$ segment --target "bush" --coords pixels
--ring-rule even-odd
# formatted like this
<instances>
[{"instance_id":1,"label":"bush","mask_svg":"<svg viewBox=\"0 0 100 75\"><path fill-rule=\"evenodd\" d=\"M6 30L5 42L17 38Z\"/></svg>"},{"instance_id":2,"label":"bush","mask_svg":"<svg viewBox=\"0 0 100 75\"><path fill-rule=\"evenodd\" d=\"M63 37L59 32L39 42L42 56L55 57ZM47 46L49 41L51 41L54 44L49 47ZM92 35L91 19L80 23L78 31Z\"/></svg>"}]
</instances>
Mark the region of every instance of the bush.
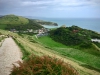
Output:
<instances>
[{"instance_id":1,"label":"bush","mask_svg":"<svg viewBox=\"0 0 100 75\"><path fill-rule=\"evenodd\" d=\"M32 55L34 56L29 57L29 59L23 62L24 63L19 62L20 67L18 67L14 66L12 73L9 75L79 75L75 69L71 66L69 64L65 63L61 60L55 59L57 58L52 58L48 56L44 56L38 57L40 56L36 56Z\"/></svg>"},{"instance_id":2,"label":"bush","mask_svg":"<svg viewBox=\"0 0 100 75\"><path fill-rule=\"evenodd\" d=\"M88 36L86 33L88 32L83 32L84 30L76 26L71 26L73 27L59 28L55 30L50 31L50 37L54 40L68 46L75 46L80 45L80 44L85 42L85 43L89 44L93 42L91 42L91 38L88 33Z\"/></svg>"}]
</instances>

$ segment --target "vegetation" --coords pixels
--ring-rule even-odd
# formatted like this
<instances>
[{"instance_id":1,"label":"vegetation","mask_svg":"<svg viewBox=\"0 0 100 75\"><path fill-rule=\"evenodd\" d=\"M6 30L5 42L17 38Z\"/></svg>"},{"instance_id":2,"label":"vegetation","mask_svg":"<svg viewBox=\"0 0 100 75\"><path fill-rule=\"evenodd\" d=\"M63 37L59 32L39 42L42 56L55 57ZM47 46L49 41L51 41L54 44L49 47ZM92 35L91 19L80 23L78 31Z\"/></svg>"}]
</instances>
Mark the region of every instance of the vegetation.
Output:
<instances>
[{"instance_id":1,"label":"vegetation","mask_svg":"<svg viewBox=\"0 0 100 75\"><path fill-rule=\"evenodd\" d=\"M78 74L75 69L74 69L69 65L70 66L70 68L68 67L62 68L64 64L68 65L68 64L64 63L63 64L61 65L57 64L59 63L59 60L55 58L52 58L48 56L40 56L42 57L34 56L34 55L30 57L29 56L34 53L35 54L37 55L42 54L40 55L46 54L45 51L49 52L50 51L51 53L55 53L55 55L58 55L65 58L68 58L77 62L82 66L90 69L95 70L100 72L100 52L95 47L93 44L94 44L100 48L100 43L94 43L90 40L95 38L100 39L100 34L97 33L93 31L85 29L83 29L77 26L67 27L63 26L60 28L51 30L49 33L50 33L50 37L48 36L44 36L37 39L32 36L24 34L19 33L19 35L16 34L11 32L5 31L3 31L3 29L1 34L9 35L13 36L18 38L14 38L14 39L18 45L21 49L23 53L23 58L21 58L25 61L23 63L19 63L20 67L19 68L15 67L14 66L13 71L11 75L31 75L31 74L35 75L39 75L43 74L44 75L48 73L48 75L62 75L68 71L69 74L69 72L73 75L73 70L75 74L76 75ZM0 28L4 29L4 28L8 29L6 30L15 29L19 31L22 30L24 31L28 29L33 29L33 30L42 28L42 26L40 24L33 20L28 19L28 21L27 23L19 24L11 24L13 23L6 24L2 24L2 22L1 21ZM71 70L65 70L66 68ZM55 61L53 64L52 61ZM0 36L0 40L2 39ZM39 45L42 44L42 46ZM42 23L44 24L43 21ZM62 62L61 59L60 61ZM51 65L54 64L53 66ZM63 69L64 69L64 73L63 70ZM31 35L33 35L32 33ZM38 60L38 64L37 62ZM47 62L49 63L46 63ZM45 63L47 64L44 64Z\"/></svg>"},{"instance_id":2,"label":"vegetation","mask_svg":"<svg viewBox=\"0 0 100 75\"><path fill-rule=\"evenodd\" d=\"M88 53L86 53L79 50L78 49L68 48L65 45L63 45L60 47L60 44L57 45L57 47L56 47L56 44L59 43L57 42L54 44L54 46L53 45L51 45L51 47L49 47L49 43L48 43L48 46L46 45L46 42L48 42L48 41L45 41L45 43L42 43L42 40L41 43L43 44L43 46L40 45L39 43L36 43L37 41L41 39L43 40L43 38L47 40L50 40L49 42L51 42L50 44L53 44L55 41L53 40L49 37L49 39L48 39L48 37L44 37L42 38L43 37L39 38L36 40L36 38L34 39L33 36L29 36L29 35L23 34L21 36L16 34L16 33L9 32L4 30L0 30L1 33L7 35L8 34L15 37L16 40L18 41L18 43L20 43L26 51L26 52L29 52L30 54L35 54L38 55L42 57L41 55L45 55L46 54L46 55L49 55L52 56L53 54L63 58L62 59L64 58L65 60L69 60L69 59L73 61L75 61L78 62L80 64L80 66L78 65L79 67L77 67L78 66L73 64L74 63L76 62L70 63L71 65L74 65L73 67L79 72L79 75L90 75L90 74L94 74L95 75L95 72L97 73L96 71L95 72L92 72L92 70L94 71L94 70L96 70L100 72L100 70L99 70L100 68L99 67L100 67L100 64L99 64L100 60L99 59L100 59L100 57L97 57ZM87 68L92 69L92 70L87 71ZM36 42L29 42L33 40L36 41ZM26 62L25 60L26 60L27 56L24 57L25 58L24 61ZM80 68L84 68L84 70ZM52 43L51 41L53 41ZM64 61L67 62L67 61ZM66 59L66 58L68 58ZM80 59L82 59L80 60ZM85 60L85 59L87 59ZM94 61L96 61L94 62ZM85 68L85 67L87 67ZM19 75L17 74L17 75ZM50 39L51 39L51 40ZM20 47L20 46L19 46ZM45 47L44 47L45 46ZM59 46L59 47L58 46ZM48 49L49 48L49 49ZM23 51L22 51L23 52ZM47 53L48 52L48 53ZM56 57L55 57L56 58ZM79 61L79 62L78 61ZM32 66L32 65L31 65ZM25 68L24 68L25 69ZM21 71L21 70L20 70ZM27 71L27 70L26 71ZM98 75L99 75L99 74Z\"/></svg>"},{"instance_id":3,"label":"vegetation","mask_svg":"<svg viewBox=\"0 0 100 75\"><path fill-rule=\"evenodd\" d=\"M17 42L19 41L15 39L15 38L13 38L17 44L20 48L23 54L22 60L23 59L25 59L29 57L30 53L29 51L25 49L23 45L19 42Z\"/></svg>"},{"instance_id":4,"label":"vegetation","mask_svg":"<svg viewBox=\"0 0 100 75\"><path fill-rule=\"evenodd\" d=\"M43 28L42 26L37 23L33 21L29 20L29 23L24 25L7 25L6 29L8 30L13 29L14 29L21 32L22 31L27 31L27 29L31 29L35 30Z\"/></svg>"},{"instance_id":5,"label":"vegetation","mask_svg":"<svg viewBox=\"0 0 100 75\"><path fill-rule=\"evenodd\" d=\"M0 29L4 29L8 26L6 24L0 24Z\"/></svg>"},{"instance_id":6,"label":"vegetation","mask_svg":"<svg viewBox=\"0 0 100 75\"><path fill-rule=\"evenodd\" d=\"M0 29L13 30L22 32L20 31L29 31L26 29L31 29L36 30L44 27L42 25L46 24L47 25L57 25L57 23L50 22L37 20L33 19L30 19L19 16L14 15L10 14L12 15L8 15L2 16L0 18Z\"/></svg>"},{"instance_id":7,"label":"vegetation","mask_svg":"<svg viewBox=\"0 0 100 75\"><path fill-rule=\"evenodd\" d=\"M53 39L48 36L44 36L42 37L37 38L39 39L34 39L40 42L41 44L42 42L42 45L48 48L53 49L53 50L57 48L58 49L64 50L65 49L66 51L66 48L74 48L72 49L76 48L76 50L80 50L87 53L94 55L98 57L100 57L100 53L96 47L95 49L95 47L92 43L91 48L80 48L76 46L67 46L58 42L54 41Z\"/></svg>"},{"instance_id":8,"label":"vegetation","mask_svg":"<svg viewBox=\"0 0 100 75\"><path fill-rule=\"evenodd\" d=\"M19 25L24 25L28 23L29 22L28 19L25 18L20 16L10 15L7 15L0 17L0 25L5 25L7 24L12 25L16 25L14 24Z\"/></svg>"},{"instance_id":9,"label":"vegetation","mask_svg":"<svg viewBox=\"0 0 100 75\"><path fill-rule=\"evenodd\" d=\"M50 37L46 36L42 36L44 37L39 37L39 39L35 39L38 41L42 43L42 45L43 45L50 48L67 48L67 46L62 44L58 42L53 41Z\"/></svg>"},{"instance_id":10,"label":"vegetation","mask_svg":"<svg viewBox=\"0 0 100 75\"><path fill-rule=\"evenodd\" d=\"M90 48L92 44L92 43L91 39L94 38L100 38L100 34L98 34L95 32L89 30L83 29L77 26L73 26L71 27L62 27L55 30L50 31L50 37L54 40L61 43L66 45L69 46L78 46L82 48Z\"/></svg>"},{"instance_id":11,"label":"vegetation","mask_svg":"<svg viewBox=\"0 0 100 75\"><path fill-rule=\"evenodd\" d=\"M48 48L52 51L59 54L60 55L64 56L65 57L69 57L69 58L74 60L75 61L79 61L81 66L82 65L84 65L82 64L90 66L91 68L88 69L94 69L95 70L99 69L100 72L100 62L99 64L100 60L99 61L100 57L100 52L98 51L94 48L83 49L79 50L80 49L71 48L70 46L66 46L60 43L53 40L48 36L43 36L45 37L41 37L36 40L39 41L41 44L42 42L42 45L46 47L47 48Z\"/></svg>"},{"instance_id":12,"label":"vegetation","mask_svg":"<svg viewBox=\"0 0 100 75\"><path fill-rule=\"evenodd\" d=\"M3 37L0 37L0 42L6 37L1 36Z\"/></svg>"},{"instance_id":13,"label":"vegetation","mask_svg":"<svg viewBox=\"0 0 100 75\"><path fill-rule=\"evenodd\" d=\"M18 67L14 66L12 73L9 75L79 75L75 69L71 66L69 64L65 63L61 60L55 59L57 58L52 58L48 56L43 56L41 57L32 55L28 60L23 62L24 63L18 62L20 66L21 67Z\"/></svg>"},{"instance_id":14,"label":"vegetation","mask_svg":"<svg viewBox=\"0 0 100 75\"><path fill-rule=\"evenodd\" d=\"M100 43L96 42L93 43L96 44L100 49Z\"/></svg>"},{"instance_id":15,"label":"vegetation","mask_svg":"<svg viewBox=\"0 0 100 75\"><path fill-rule=\"evenodd\" d=\"M6 37L1 35L3 34L1 33L0 31L0 42Z\"/></svg>"},{"instance_id":16,"label":"vegetation","mask_svg":"<svg viewBox=\"0 0 100 75\"><path fill-rule=\"evenodd\" d=\"M33 29L34 30L39 29L44 27L34 21L31 20L20 16L12 15L7 15L5 16L0 17L0 29L12 30L12 31L16 30L14 31L21 31L19 32L23 31L27 31L27 29Z\"/></svg>"}]
</instances>

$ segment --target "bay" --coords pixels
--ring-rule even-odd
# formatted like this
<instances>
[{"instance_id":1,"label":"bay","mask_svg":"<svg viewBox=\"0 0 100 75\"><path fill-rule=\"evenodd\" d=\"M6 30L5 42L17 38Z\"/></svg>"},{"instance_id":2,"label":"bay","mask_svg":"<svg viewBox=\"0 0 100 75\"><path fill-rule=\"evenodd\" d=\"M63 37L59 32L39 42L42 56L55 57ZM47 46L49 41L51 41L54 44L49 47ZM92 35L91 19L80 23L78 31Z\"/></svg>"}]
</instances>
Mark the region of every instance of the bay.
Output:
<instances>
[{"instance_id":1,"label":"bay","mask_svg":"<svg viewBox=\"0 0 100 75\"><path fill-rule=\"evenodd\" d=\"M37 19L42 19L42 20L54 22L58 23L58 27L63 26L61 25L66 25L68 27L74 25L78 26L82 28L92 30L100 33L100 18L39 18ZM57 28L57 26L44 26L47 28Z\"/></svg>"}]
</instances>

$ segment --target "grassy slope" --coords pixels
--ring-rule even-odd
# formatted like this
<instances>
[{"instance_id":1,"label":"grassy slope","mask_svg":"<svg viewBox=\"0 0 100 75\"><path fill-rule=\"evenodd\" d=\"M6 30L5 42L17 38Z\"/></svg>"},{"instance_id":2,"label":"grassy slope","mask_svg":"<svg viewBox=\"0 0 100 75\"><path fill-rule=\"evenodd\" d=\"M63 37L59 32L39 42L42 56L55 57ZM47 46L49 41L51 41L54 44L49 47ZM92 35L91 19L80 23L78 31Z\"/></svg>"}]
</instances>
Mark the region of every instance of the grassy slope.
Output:
<instances>
[{"instance_id":1,"label":"grassy slope","mask_svg":"<svg viewBox=\"0 0 100 75\"><path fill-rule=\"evenodd\" d=\"M66 56L72 58L81 62L82 63L84 64L81 64L81 65L85 64L84 65L84 66L88 66L86 65L91 66L91 69L95 69L96 71L96 69L100 69L100 57L98 57L94 55L84 52L80 50L71 48L67 48L67 46L61 44L54 41L50 38L46 36L47 37L42 37L37 40L41 42L41 43L49 48L51 48L51 49L56 51L60 54L64 56ZM95 61L95 62L94 63L94 61ZM99 70L99 71L100 71L100 70Z\"/></svg>"},{"instance_id":2,"label":"grassy slope","mask_svg":"<svg viewBox=\"0 0 100 75\"><path fill-rule=\"evenodd\" d=\"M46 46L51 48L53 47L58 48L66 48L68 47L60 43L54 41L50 38L46 36L42 37L41 38L40 36L39 41L43 43L43 45L47 45Z\"/></svg>"},{"instance_id":3,"label":"grassy slope","mask_svg":"<svg viewBox=\"0 0 100 75\"><path fill-rule=\"evenodd\" d=\"M45 48L46 47L39 45L41 44L30 42L30 40L28 40L28 37L30 36L24 35L22 37L14 33L8 32L9 31L0 30L0 32L1 32L6 35L9 34L15 37L16 37L18 38L14 38L20 43L21 43L21 44L24 48L25 49L29 52L31 53L29 54L35 53L33 54L38 54L39 55L44 54L52 56L54 56L60 59L64 59L65 61L65 62L69 63L77 69L80 74L81 75L90 75L91 74L92 75L96 74L94 75L99 75L99 73L93 70L88 69L83 67L72 61L70 61L70 60L63 57L57 54L56 55L56 51L55 54L51 49ZM64 48L65 48L65 47L64 46ZM89 73L90 74L88 74L88 73Z\"/></svg>"},{"instance_id":4,"label":"grassy slope","mask_svg":"<svg viewBox=\"0 0 100 75\"><path fill-rule=\"evenodd\" d=\"M29 22L28 19L25 18L20 16L11 15L8 15L0 17L0 25L4 25L5 23L5 25L8 24L13 24L11 25L15 24L13 25L18 24L22 24L23 25L28 23Z\"/></svg>"},{"instance_id":5,"label":"grassy slope","mask_svg":"<svg viewBox=\"0 0 100 75\"><path fill-rule=\"evenodd\" d=\"M5 24L0 24L0 29L5 29L7 25Z\"/></svg>"},{"instance_id":6,"label":"grassy slope","mask_svg":"<svg viewBox=\"0 0 100 75\"><path fill-rule=\"evenodd\" d=\"M8 29L9 30L10 29L23 30L32 29L36 29L34 30L42 28L44 26L42 26L34 21L30 21L32 20L19 16L13 15L6 15L1 17L0 18L0 29L5 29L3 30Z\"/></svg>"}]
</instances>

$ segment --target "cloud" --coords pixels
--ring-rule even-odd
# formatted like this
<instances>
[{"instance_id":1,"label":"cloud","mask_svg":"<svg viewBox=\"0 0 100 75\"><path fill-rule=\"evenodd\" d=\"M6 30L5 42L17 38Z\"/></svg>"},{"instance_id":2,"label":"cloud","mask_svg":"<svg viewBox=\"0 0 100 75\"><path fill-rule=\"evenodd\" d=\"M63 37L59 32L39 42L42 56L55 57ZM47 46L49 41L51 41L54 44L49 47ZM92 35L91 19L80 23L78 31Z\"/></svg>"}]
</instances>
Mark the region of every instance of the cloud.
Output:
<instances>
[{"instance_id":1,"label":"cloud","mask_svg":"<svg viewBox=\"0 0 100 75\"><path fill-rule=\"evenodd\" d=\"M46 5L52 2L53 1L24 1L26 2L22 2L23 7L24 6L37 5Z\"/></svg>"},{"instance_id":2,"label":"cloud","mask_svg":"<svg viewBox=\"0 0 100 75\"><path fill-rule=\"evenodd\" d=\"M37 11L40 9L41 10L42 9L53 10L57 9L55 10L61 10L72 9L72 10L77 8L80 7L86 7L91 6L89 7L94 6L99 6L100 4L100 0L0 0L0 12L4 12L11 11L11 10L14 11L15 9L19 10L17 9L24 10L34 10L34 8L36 12Z\"/></svg>"},{"instance_id":3,"label":"cloud","mask_svg":"<svg viewBox=\"0 0 100 75\"><path fill-rule=\"evenodd\" d=\"M0 8L4 8L13 7L22 7L26 6L24 7L30 6L34 6L41 7L39 6L52 7L56 7L54 8L58 7L56 8L61 7L77 7L88 6L92 5L90 6L96 5L100 5L100 0L0 0Z\"/></svg>"},{"instance_id":4,"label":"cloud","mask_svg":"<svg viewBox=\"0 0 100 75\"><path fill-rule=\"evenodd\" d=\"M90 6L95 6L100 5L100 0L27 0L25 1L21 1L21 4L24 8L24 6L27 7L31 6L29 7L34 6L32 7L43 9L41 8L45 9L44 8L52 9L50 10L55 9L65 10L67 8L79 7Z\"/></svg>"}]
</instances>

